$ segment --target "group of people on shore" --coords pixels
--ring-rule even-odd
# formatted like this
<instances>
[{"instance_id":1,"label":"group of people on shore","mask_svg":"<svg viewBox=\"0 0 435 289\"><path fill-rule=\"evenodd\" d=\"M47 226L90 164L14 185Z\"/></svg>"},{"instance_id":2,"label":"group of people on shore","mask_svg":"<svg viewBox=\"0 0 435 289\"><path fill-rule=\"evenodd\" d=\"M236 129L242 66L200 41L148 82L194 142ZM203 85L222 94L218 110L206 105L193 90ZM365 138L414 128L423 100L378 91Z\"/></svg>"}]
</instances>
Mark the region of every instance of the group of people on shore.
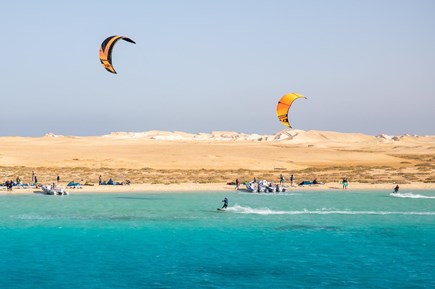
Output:
<instances>
[{"instance_id":1,"label":"group of people on shore","mask_svg":"<svg viewBox=\"0 0 435 289\"><path fill-rule=\"evenodd\" d=\"M7 179L3 184L0 184L1 185L6 187L8 191L12 191L12 188L15 186L28 186L28 184L23 184L21 179L18 175L17 178L14 180L16 181ZM34 185L33 182L32 185Z\"/></svg>"},{"instance_id":2,"label":"group of people on shore","mask_svg":"<svg viewBox=\"0 0 435 289\"><path fill-rule=\"evenodd\" d=\"M17 176L15 180L13 180L7 179L4 183L0 183L0 186L5 186L8 191L12 191L13 187L23 188L28 187L35 187L37 188L43 185L38 183L38 179L35 173L35 171L32 171L31 178L31 182L29 183L23 183L20 177L21 176ZM130 185L131 181L127 179L125 182L115 182L110 178L107 182L103 181L101 174L99 177L99 182L98 180L99 185ZM59 184L60 182L60 175L56 175L56 183ZM82 185L73 181L72 181L68 183L67 188L72 182L75 185ZM85 185L89 184L90 185L94 185L91 183L86 182ZM51 186L55 188L55 183L52 183Z\"/></svg>"},{"instance_id":3,"label":"group of people on shore","mask_svg":"<svg viewBox=\"0 0 435 289\"><path fill-rule=\"evenodd\" d=\"M284 176L281 174L280 173L279 180L279 184L282 186L284 186L285 180ZM295 179L293 174L291 174L289 178L290 183L290 187L291 185L293 188L294 184L294 181Z\"/></svg>"},{"instance_id":4,"label":"group of people on shore","mask_svg":"<svg viewBox=\"0 0 435 289\"><path fill-rule=\"evenodd\" d=\"M324 183L317 180L315 177L313 181L307 181L305 180L298 184L299 186L310 185L320 185L324 184ZM282 173L281 175L280 173L279 180L279 185L280 187L284 187L285 183L285 178ZM295 186L295 178L293 174L291 174L289 178L291 188ZM238 178L237 178L233 184L235 184L235 189L238 190L240 189L240 184L241 184ZM347 185L343 185L343 188L347 188L348 183L347 178L343 178L343 183L345 180L346 184ZM257 181L256 177L254 177L252 183L257 183ZM273 185L272 183L269 184Z\"/></svg>"},{"instance_id":5,"label":"group of people on shore","mask_svg":"<svg viewBox=\"0 0 435 289\"><path fill-rule=\"evenodd\" d=\"M284 186L285 180L283 175L281 174L280 173L279 180L279 184L280 186ZM236 178L235 183L235 189L238 190L240 189L240 182L238 178ZM293 186L294 180L294 175L292 174L289 179L290 181L290 185ZM257 181L256 177L254 177L252 182L254 183L258 182Z\"/></svg>"},{"instance_id":6,"label":"group of people on shore","mask_svg":"<svg viewBox=\"0 0 435 289\"><path fill-rule=\"evenodd\" d=\"M345 190L347 189L349 184L349 180L347 177L343 177L340 181L341 186L342 184L342 189ZM320 184L324 184L323 182L319 182L316 177L312 182L306 181L301 182L299 185L301 186L307 184L311 184L315 185ZM280 186L284 186L285 179L283 175L281 174L280 173L279 180L279 184ZM238 190L240 189L240 182L238 178L235 181L235 189ZM295 179L293 174L292 174L289 179L290 180L290 184L293 188L294 181ZM393 193L398 193L399 191L399 185L396 185L393 190L394 190ZM257 182L257 179L254 177L252 182L255 183ZM270 185L274 185L271 182Z\"/></svg>"},{"instance_id":7,"label":"group of people on shore","mask_svg":"<svg viewBox=\"0 0 435 289\"><path fill-rule=\"evenodd\" d=\"M29 183L23 183L20 177L21 176L17 176L15 180L7 180L2 184L0 184L6 187L8 191L12 191L12 188L16 186L19 187L39 187L40 185L38 182L38 178L34 171L32 171L31 178L31 182ZM56 178L57 183L61 182L60 181L60 177L58 174Z\"/></svg>"},{"instance_id":8,"label":"group of people on shore","mask_svg":"<svg viewBox=\"0 0 435 289\"><path fill-rule=\"evenodd\" d=\"M12 187L14 186L14 182L9 180L7 180L4 184L4 185L7 189L8 191L12 191Z\"/></svg>"}]
</instances>

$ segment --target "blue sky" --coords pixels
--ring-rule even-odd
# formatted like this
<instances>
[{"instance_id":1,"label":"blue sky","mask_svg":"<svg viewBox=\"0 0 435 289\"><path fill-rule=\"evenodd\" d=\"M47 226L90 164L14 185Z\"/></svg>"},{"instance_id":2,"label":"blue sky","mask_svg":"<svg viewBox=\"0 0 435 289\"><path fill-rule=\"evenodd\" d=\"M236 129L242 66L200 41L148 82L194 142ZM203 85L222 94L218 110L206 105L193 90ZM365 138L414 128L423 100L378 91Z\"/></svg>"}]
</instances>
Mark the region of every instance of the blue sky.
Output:
<instances>
[{"instance_id":1,"label":"blue sky","mask_svg":"<svg viewBox=\"0 0 435 289\"><path fill-rule=\"evenodd\" d=\"M0 1L0 23L3 35L0 49L2 60L0 95L2 103L0 117L0 135L38 136L48 132L70 135L99 135L115 131L179 130L189 132L209 132L215 130L227 130L251 133L274 133L284 128L277 119L275 113L276 104L282 95L289 92L298 92L309 98L296 101L290 113L290 120L294 128L306 130L327 130L347 132L402 134L435 134L435 16L435 1L356 1L350 0L332 1L198 1L17 1ZM98 50L102 41L109 35L124 35L136 40L136 45L121 41L117 43L113 53L113 63L118 74L113 75L105 71L98 60Z\"/></svg>"}]
</instances>

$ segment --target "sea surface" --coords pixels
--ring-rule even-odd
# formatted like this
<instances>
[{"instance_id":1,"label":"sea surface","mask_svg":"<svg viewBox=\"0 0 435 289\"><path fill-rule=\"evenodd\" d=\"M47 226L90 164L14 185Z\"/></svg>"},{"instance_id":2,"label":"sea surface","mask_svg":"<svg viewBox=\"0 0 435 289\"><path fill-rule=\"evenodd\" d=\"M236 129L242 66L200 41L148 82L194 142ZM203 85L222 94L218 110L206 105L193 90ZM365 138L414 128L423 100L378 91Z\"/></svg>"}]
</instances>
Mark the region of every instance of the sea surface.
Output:
<instances>
[{"instance_id":1,"label":"sea surface","mask_svg":"<svg viewBox=\"0 0 435 289\"><path fill-rule=\"evenodd\" d=\"M0 195L0 288L435 288L435 191L404 191L397 195L379 191L332 191L256 194L230 192L200 193L73 194L65 196L25 195ZM229 197L229 209L224 212L216 211L224 197Z\"/></svg>"}]
</instances>

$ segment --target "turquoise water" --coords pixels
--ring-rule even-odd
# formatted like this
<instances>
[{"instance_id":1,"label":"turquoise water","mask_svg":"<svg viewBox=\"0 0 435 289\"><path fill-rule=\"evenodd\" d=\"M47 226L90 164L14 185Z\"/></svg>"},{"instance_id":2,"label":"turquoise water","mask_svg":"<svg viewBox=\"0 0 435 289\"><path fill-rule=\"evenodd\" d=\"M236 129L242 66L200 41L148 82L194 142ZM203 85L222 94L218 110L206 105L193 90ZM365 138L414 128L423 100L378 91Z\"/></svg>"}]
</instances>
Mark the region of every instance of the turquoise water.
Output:
<instances>
[{"instance_id":1,"label":"turquoise water","mask_svg":"<svg viewBox=\"0 0 435 289\"><path fill-rule=\"evenodd\" d=\"M409 191L394 197L385 192L341 191L326 191L267 195L231 193L90 194L74 194L69 196L17 195L0 195L0 288L407 288L435 288L435 191ZM216 210L224 196L229 197L230 207L225 213Z\"/></svg>"}]
</instances>

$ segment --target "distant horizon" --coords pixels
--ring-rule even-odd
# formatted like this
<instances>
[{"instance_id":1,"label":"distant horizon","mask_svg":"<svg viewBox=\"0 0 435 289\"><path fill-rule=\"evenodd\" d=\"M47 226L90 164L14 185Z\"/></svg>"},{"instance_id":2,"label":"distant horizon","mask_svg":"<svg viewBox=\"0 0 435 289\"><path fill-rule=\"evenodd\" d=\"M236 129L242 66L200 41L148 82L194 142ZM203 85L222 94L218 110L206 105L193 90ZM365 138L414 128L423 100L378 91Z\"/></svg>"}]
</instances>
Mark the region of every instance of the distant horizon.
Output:
<instances>
[{"instance_id":1,"label":"distant horizon","mask_svg":"<svg viewBox=\"0 0 435 289\"><path fill-rule=\"evenodd\" d=\"M345 134L361 134L374 137L382 135L393 136L391 137L400 136L407 136L405 135L414 136L428 136L430 137L435 136L435 134L423 134L407 133L395 134L385 133L369 134L361 132L347 132L328 130L318 130L314 129L306 130L292 128L290 129L285 129L279 130L273 133L269 133L247 132L231 130L215 130L209 131L193 132L177 130L159 130L155 129L142 131L111 131L106 133L98 134L68 134L56 133L51 131L38 135L1 135L0 137L43 137L51 134L56 136L75 137L91 137L106 136L115 133L124 133L129 134L138 133L136 134L152 132L171 133L181 133L197 135L200 134L211 134L215 132L238 133L238 134L257 135L263 136L270 135L275 135L286 130L291 130L307 132L309 131L320 132L329 132Z\"/></svg>"}]
</instances>

